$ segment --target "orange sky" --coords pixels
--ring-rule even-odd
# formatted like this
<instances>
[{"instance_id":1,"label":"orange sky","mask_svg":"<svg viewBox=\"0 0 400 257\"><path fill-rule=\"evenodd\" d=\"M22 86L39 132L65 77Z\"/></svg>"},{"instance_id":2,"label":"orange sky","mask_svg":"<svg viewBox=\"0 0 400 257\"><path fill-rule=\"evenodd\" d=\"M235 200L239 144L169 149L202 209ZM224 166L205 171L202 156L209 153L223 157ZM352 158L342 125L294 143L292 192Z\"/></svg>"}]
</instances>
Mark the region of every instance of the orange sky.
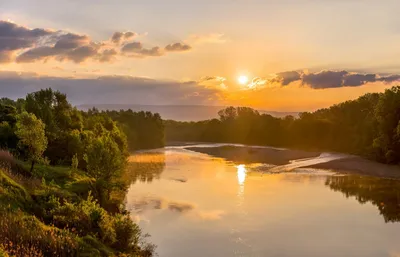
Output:
<instances>
[{"instance_id":1,"label":"orange sky","mask_svg":"<svg viewBox=\"0 0 400 257\"><path fill-rule=\"evenodd\" d=\"M46 87L53 87L68 94L75 104L92 103L242 105L271 110L289 111L312 110L357 97L368 92L381 92L398 82L397 72L400 54L400 30L392 24L399 24L400 20L395 12L400 5L397 1L389 1L385 5L370 1L335 1L331 0L313 1L306 0L264 1L219 0L193 3L177 0L167 2L154 0L143 2L121 0L112 2L100 0L95 3L87 1L56 1L42 0L40 5L26 0L17 0L0 4L0 81L3 86L0 91L6 97L21 97L28 92ZM238 76L246 76L250 82L243 84L238 83ZM87 93L98 91L99 97ZM77 96L76 90L81 90L81 95Z\"/></svg>"}]
</instances>

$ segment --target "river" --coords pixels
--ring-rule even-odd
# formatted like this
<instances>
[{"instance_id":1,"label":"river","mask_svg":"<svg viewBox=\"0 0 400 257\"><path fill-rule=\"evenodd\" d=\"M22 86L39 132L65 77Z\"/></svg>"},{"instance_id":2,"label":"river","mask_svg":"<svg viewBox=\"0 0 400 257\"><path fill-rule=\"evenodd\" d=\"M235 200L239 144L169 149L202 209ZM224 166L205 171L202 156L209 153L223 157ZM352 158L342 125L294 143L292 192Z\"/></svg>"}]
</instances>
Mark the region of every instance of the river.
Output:
<instances>
[{"instance_id":1,"label":"river","mask_svg":"<svg viewBox=\"0 0 400 257\"><path fill-rule=\"evenodd\" d=\"M331 170L323 170L302 168L301 162L321 162L322 159L330 160L336 156L326 155L288 163L289 169L279 169L270 164L272 170L282 171L265 173L261 167L270 166L266 163L235 163L219 158L178 147L168 147L163 149L142 152L132 155L129 160L132 170L132 183L126 197L126 206L143 231L152 235L148 240L157 245L157 253L162 257L249 256L296 256L313 257L348 256L377 257L381 256L400 257L400 181L356 175L344 175Z\"/></svg>"}]
</instances>

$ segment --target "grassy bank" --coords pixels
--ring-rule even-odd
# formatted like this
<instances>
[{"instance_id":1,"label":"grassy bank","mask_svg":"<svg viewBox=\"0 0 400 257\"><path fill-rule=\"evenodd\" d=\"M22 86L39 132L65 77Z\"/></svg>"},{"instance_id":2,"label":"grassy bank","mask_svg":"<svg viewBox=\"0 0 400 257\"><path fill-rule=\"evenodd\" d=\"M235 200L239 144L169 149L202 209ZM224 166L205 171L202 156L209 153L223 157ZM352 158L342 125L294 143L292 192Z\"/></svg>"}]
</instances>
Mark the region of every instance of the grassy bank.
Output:
<instances>
[{"instance_id":1,"label":"grassy bank","mask_svg":"<svg viewBox=\"0 0 400 257\"><path fill-rule=\"evenodd\" d=\"M128 214L121 210L107 211L98 204L90 194L93 189L94 181L83 172L76 170L72 171L70 167L61 167L41 165L37 165L29 177L26 169L30 164L8 159L0 169L0 256L152 256L155 246L145 243L138 226L131 221ZM121 197L117 195L113 195L110 199Z\"/></svg>"}]
</instances>

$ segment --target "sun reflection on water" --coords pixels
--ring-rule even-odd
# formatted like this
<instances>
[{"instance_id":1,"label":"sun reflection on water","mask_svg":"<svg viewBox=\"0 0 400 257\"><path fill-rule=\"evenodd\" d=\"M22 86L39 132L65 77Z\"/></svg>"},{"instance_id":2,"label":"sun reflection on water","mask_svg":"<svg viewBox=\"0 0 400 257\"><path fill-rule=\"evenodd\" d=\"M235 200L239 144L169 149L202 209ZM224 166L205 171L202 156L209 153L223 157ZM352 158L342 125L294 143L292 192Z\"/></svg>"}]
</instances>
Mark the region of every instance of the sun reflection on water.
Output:
<instances>
[{"instance_id":1,"label":"sun reflection on water","mask_svg":"<svg viewBox=\"0 0 400 257\"><path fill-rule=\"evenodd\" d=\"M246 177L246 169L244 164L242 164L237 166L236 165L237 171L237 177L239 185L244 185Z\"/></svg>"}]
</instances>

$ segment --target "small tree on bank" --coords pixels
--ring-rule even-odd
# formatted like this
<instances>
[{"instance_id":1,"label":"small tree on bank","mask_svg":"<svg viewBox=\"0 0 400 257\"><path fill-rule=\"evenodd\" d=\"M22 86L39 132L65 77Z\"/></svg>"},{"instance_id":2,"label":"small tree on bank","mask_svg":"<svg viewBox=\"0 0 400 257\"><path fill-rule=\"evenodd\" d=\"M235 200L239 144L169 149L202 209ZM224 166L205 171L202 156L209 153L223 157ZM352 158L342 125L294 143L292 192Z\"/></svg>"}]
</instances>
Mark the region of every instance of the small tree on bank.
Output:
<instances>
[{"instance_id":1,"label":"small tree on bank","mask_svg":"<svg viewBox=\"0 0 400 257\"><path fill-rule=\"evenodd\" d=\"M125 155L120 150L116 142L108 135L103 135L92 142L88 147L84 156L87 166L87 171L89 175L96 179L96 193L101 205L104 206L110 199L110 195L113 190L123 190L123 185L117 182L120 179L125 167Z\"/></svg>"},{"instance_id":2,"label":"small tree on bank","mask_svg":"<svg viewBox=\"0 0 400 257\"><path fill-rule=\"evenodd\" d=\"M17 116L16 130L15 133L20 140L19 143L19 147L25 151L28 158L31 163L31 168L30 170L32 174L35 163L42 159L43 152L47 149L47 139L45 135L45 127L44 123L33 114L23 112Z\"/></svg>"}]
</instances>

